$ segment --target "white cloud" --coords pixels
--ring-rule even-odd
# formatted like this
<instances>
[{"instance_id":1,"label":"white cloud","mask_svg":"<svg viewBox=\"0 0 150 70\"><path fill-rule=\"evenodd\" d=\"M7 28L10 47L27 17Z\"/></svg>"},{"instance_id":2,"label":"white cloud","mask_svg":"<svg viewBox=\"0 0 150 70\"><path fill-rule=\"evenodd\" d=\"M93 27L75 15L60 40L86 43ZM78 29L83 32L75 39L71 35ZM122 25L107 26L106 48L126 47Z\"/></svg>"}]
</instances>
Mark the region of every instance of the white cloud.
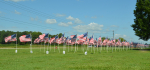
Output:
<instances>
[{"instance_id":1,"label":"white cloud","mask_svg":"<svg viewBox=\"0 0 150 70\"><path fill-rule=\"evenodd\" d=\"M56 19L48 19L47 18L46 23L50 24L57 23Z\"/></svg>"},{"instance_id":2,"label":"white cloud","mask_svg":"<svg viewBox=\"0 0 150 70\"><path fill-rule=\"evenodd\" d=\"M92 16L91 18L98 18L96 16Z\"/></svg>"},{"instance_id":3,"label":"white cloud","mask_svg":"<svg viewBox=\"0 0 150 70\"><path fill-rule=\"evenodd\" d=\"M125 39L129 39L129 37L127 35L115 34L115 38L119 38L120 37Z\"/></svg>"},{"instance_id":4,"label":"white cloud","mask_svg":"<svg viewBox=\"0 0 150 70\"><path fill-rule=\"evenodd\" d=\"M27 1L31 1L29 0L3 0L6 1L11 1L16 2ZM30 0L33 1L35 0Z\"/></svg>"},{"instance_id":5,"label":"white cloud","mask_svg":"<svg viewBox=\"0 0 150 70\"><path fill-rule=\"evenodd\" d=\"M117 27L119 26L113 25L110 26L113 27Z\"/></svg>"},{"instance_id":6,"label":"white cloud","mask_svg":"<svg viewBox=\"0 0 150 70\"><path fill-rule=\"evenodd\" d=\"M80 19L71 17L72 16L70 16L65 19L72 20L76 23L82 23L82 21Z\"/></svg>"},{"instance_id":7,"label":"white cloud","mask_svg":"<svg viewBox=\"0 0 150 70\"><path fill-rule=\"evenodd\" d=\"M87 25L80 25L73 27L73 28L79 32L86 32L89 31L87 32L97 33L101 33L101 31L103 27L103 25L99 25L99 24L92 22L94 23L91 23Z\"/></svg>"},{"instance_id":8,"label":"white cloud","mask_svg":"<svg viewBox=\"0 0 150 70\"><path fill-rule=\"evenodd\" d=\"M39 20L39 18L38 17L32 18L34 17L30 17L30 20L35 21Z\"/></svg>"},{"instance_id":9,"label":"white cloud","mask_svg":"<svg viewBox=\"0 0 150 70\"><path fill-rule=\"evenodd\" d=\"M46 31L52 31L52 29L46 29Z\"/></svg>"},{"instance_id":10,"label":"white cloud","mask_svg":"<svg viewBox=\"0 0 150 70\"><path fill-rule=\"evenodd\" d=\"M72 22L65 23L61 22L57 25L61 26L65 26L66 27L73 24Z\"/></svg>"},{"instance_id":11,"label":"white cloud","mask_svg":"<svg viewBox=\"0 0 150 70\"><path fill-rule=\"evenodd\" d=\"M72 22L68 22L67 24L72 25L73 23Z\"/></svg>"},{"instance_id":12,"label":"white cloud","mask_svg":"<svg viewBox=\"0 0 150 70\"><path fill-rule=\"evenodd\" d=\"M73 21L75 21L75 23L82 23L82 21L77 18Z\"/></svg>"},{"instance_id":13,"label":"white cloud","mask_svg":"<svg viewBox=\"0 0 150 70\"><path fill-rule=\"evenodd\" d=\"M74 18L70 16L65 19L71 20L74 20L76 18Z\"/></svg>"},{"instance_id":14,"label":"white cloud","mask_svg":"<svg viewBox=\"0 0 150 70\"><path fill-rule=\"evenodd\" d=\"M56 14L56 17L63 17L67 15L64 14Z\"/></svg>"},{"instance_id":15,"label":"white cloud","mask_svg":"<svg viewBox=\"0 0 150 70\"><path fill-rule=\"evenodd\" d=\"M15 12L13 13L20 15L21 13L15 10Z\"/></svg>"}]
</instances>

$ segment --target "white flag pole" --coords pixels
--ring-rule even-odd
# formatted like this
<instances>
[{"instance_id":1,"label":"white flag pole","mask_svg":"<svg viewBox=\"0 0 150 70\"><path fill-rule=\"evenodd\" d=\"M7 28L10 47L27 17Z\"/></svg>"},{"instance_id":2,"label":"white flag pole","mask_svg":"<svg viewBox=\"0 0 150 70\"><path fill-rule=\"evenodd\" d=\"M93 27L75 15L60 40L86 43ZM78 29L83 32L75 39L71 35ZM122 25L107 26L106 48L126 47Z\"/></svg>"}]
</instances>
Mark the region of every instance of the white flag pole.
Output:
<instances>
[{"instance_id":1,"label":"white flag pole","mask_svg":"<svg viewBox=\"0 0 150 70\"><path fill-rule=\"evenodd\" d=\"M94 47L94 54L95 52L95 42L94 45L93 49ZM94 41L94 32L93 34L93 43Z\"/></svg>"},{"instance_id":2,"label":"white flag pole","mask_svg":"<svg viewBox=\"0 0 150 70\"><path fill-rule=\"evenodd\" d=\"M97 53L98 51L98 38L97 40L96 46L97 48Z\"/></svg>"},{"instance_id":3,"label":"white flag pole","mask_svg":"<svg viewBox=\"0 0 150 70\"><path fill-rule=\"evenodd\" d=\"M115 53L116 51L116 42L115 44ZM115 42L117 41L115 40L114 38Z\"/></svg>"},{"instance_id":4,"label":"white flag pole","mask_svg":"<svg viewBox=\"0 0 150 70\"><path fill-rule=\"evenodd\" d=\"M48 43L47 50L48 52L49 42L49 33L48 35Z\"/></svg>"},{"instance_id":5,"label":"white flag pole","mask_svg":"<svg viewBox=\"0 0 150 70\"><path fill-rule=\"evenodd\" d=\"M76 35L75 46L75 53L76 51L76 46L77 34Z\"/></svg>"},{"instance_id":6,"label":"white flag pole","mask_svg":"<svg viewBox=\"0 0 150 70\"><path fill-rule=\"evenodd\" d=\"M54 53L55 51L55 42L54 44ZM55 41L56 43L56 40Z\"/></svg>"},{"instance_id":7,"label":"white flag pole","mask_svg":"<svg viewBox=\"0 0 150 70\"><path fill-rule=\"evenodd\" d=\"M17 32L16 35L16 51L15 51L17 54Z\"/></svg>"},{"instance_id":8,"label":"white flag pole","mask_svg":"<svg viewBox=\"0 0 150 70\"><path fill-rule=\"evenodd\" d=\"M73 48L73 44L71 44L71 52Z\"/></svg>"},{"instance_id":9,"label":"white flag pole","mask_svg":"<svg viewBox=\"0 0 150 70\"><path fill-rule=\"evenodd\" d=\"M78 49L78 42L77 44L77 51Z\"/></svg>"},{"instance_id":10,"label":"white flag pole","mask_svg":"<svg viewBox=\"0 0 150 70\"><path fill-rule=\"evenodd\" d=\"M50 39L48 43L50 43L50 52L51 50L51 46ZM50 38L51 38L51 37L50 36Z\"/></svg>"},{"instance_id":11,"label":"white flag pole","mask_svg":"<svg viewBox=\"0 0 150 70\"><path fill-rule=\"evenodd\" d=\"M69 42L68 44L68 53L69 51Z\"/></svg>"},{"instance_id":12,"label":"white flag pole","mask_svg":"<svg viewBox=\"0 0 150 70\"><path fill-rule=\"evenodd\" d=\"M78 43L77 45L77 51L78 49ZM76 39L76 44L77 42L77 37ZM78 38L78 33L77 36Z\"/></svg>"},{"instance_id":13,"label":"white flag pole","mask_svg":"<svg viewBox=\"0 0 150 70\"><path fill-rule=\"evenodd\" d=\"M113 45L111 45L112 47L112 53L113 51ZM112 41L113 43L113 40Z\"/></svg>"},{"instance_id":14,"label":"white flag pole","mask_svg":"<svg viewBox=\"0 0 150 70\"><path fill-rule=\"evenodd\" d=\"M32 37L30 32L31 40L31 44L30 45L31 49L30 52L33 53L32 50Z\"/></svg>"},{"instance_id":15,"label":"white flag pole","mask_svg":"<svg viewBox=\"0 0 150 70\"><path fill-rule=\"evenodd\" d=\"M100 54L102 51L102 38L101 36L101 40L100 45L101 45Z\"/></svg>"},{"instance_id":16,"label":"white flag pole","mask_svg":"<svg viewBox=\"0 0 150 70\"><path fill-rule=\"evenodd\" d=\"M51 42L50 44L50 52L51 50Z\"/></svg>"},{"instance_id":17,"label":"white flag pole","mask_svg":"<svg viewBox=\"0 0 150 70\"><path fill-rule=\"evenodd\" d=\"M108 42L107 44L107 54L108 52ZM108 38L108 36L106 37ZM107 40L108 40L109 39L107 39Z\"/></svg>"},{"instance_id":18,"label":"white flag pole","mask_svg":"<svg viewBox=\"0 0 150 70\"><path fill-rule=\"evenodd\" d=\"M45 39L44 41L44 54L45 52Z\"/></svg>"},{"instance_id":19,"label":"white flag pole","mask_svg":"<svg viewBox=\"0 0 150 70\"><path fill-rule=\"evenodd\" d=\"M59 42L59 35L58 38L58 49L60 54L59 44L60 40Z\"/></svg>"},{"instance_id":20,"label":"white flag pole","mask_svg":"<svg viewBox=\"0 0 150 70\"><path fill-rule=\"evenodd\" d=\"M83 44L83 54L84 52L84 46L85 46L83 42L82 46Z\"/></svg>"},{"instance_id":21,"label":"white flag pole","mask_svg":"<svg viewBox=\"0 0 150 70\"><path fill-rule=\"evenodd\" d=\"M87 39L86 37L87 45L87 52L88 50L88 44L89 44L87 40L88 40L88 30L87 33Z\"/></svg>"},{"instance_id":22,"label":"white flag pole","mask_svg":"<svg viewBox=\"0 0 150 70\"><path fill-rule=\"evenodd\" d=\"M48 42L46 54L49 54L48 48L49 46L49 33L48 36Z\"/></svg>"},{"instance_id":23,"label":"white flag pole","mask_svg":"<svg viewBox=\"0 0 150 70\"><path fill-rule=\"evenodd\" d=\"M124 44L123 46L123 52L124 50Z\"/></svg>"},{"instance_id":24,"label":"white flag pole","mask_svg":"<svg viewBox=\"0 0 150 70\"><path fill-rule=\"evenodd\" d=\"M40 51L41 51L42 44L42 40L41 42Z\"/></svg>"}]
</instances>

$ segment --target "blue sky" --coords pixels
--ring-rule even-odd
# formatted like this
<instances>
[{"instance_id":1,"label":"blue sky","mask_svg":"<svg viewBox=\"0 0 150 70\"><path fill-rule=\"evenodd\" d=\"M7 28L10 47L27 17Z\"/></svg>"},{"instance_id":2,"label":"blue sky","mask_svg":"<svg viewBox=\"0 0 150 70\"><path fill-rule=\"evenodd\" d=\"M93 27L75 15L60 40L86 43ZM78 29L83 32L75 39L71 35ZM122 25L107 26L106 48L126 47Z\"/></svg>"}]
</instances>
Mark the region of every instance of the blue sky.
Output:
<instances>
[{"instance_id":1,"label":"blue sky","mask_svg":"<svg viewBox=\"0 0 150 70\"><path fill-rule=\"evenodd\" d=\"M131 39L135 42L149 43L150 41L146 41L140 40L139 39L135 34L131 25L134 24L134 16L133 11L135 8L136 0L1 0L0 3L0 30L22 31L39 31L43 33L48 33L52 34L65 33L65 36L68 36L76 34L80 35L88 31L89 33L88 37L92 36L92 34L94 34L94 38L98 38L99 36L112 38L113 36L113 32L112 32L114 29L115 37L116 38L122 37L129 41L130 43Z\"/></svg>"}]
</instances>

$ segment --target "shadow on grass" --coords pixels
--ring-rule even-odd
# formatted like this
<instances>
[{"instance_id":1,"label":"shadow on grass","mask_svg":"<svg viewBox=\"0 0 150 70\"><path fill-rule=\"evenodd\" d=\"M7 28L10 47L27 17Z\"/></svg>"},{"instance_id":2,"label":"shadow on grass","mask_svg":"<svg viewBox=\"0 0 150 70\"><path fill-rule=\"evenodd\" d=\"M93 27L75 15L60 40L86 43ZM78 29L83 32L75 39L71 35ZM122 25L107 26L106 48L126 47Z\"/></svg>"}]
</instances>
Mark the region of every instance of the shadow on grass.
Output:
<instances>
[{"instance_id":1,"label":"shadow on grass","mask_svg":"<svg viewBox=\"0 0 150 70\"><path fill-rule=\"evenodd\" d=\"M146 51L150 51L150 49L133 49L131 50L135 50Z\"/></svg>"}]
</instances>

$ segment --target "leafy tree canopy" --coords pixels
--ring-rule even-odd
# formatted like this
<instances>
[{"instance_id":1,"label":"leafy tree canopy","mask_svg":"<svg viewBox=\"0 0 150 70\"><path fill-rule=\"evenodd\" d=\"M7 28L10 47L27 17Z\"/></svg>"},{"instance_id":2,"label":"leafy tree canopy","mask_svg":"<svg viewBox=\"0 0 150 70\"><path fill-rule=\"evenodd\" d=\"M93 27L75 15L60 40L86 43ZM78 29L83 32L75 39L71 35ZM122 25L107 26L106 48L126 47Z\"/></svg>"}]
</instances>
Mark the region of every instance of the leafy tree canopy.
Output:
<instances>
[{"instance_id":1,"label":"leafy tree canopy","mask_svg":"<svg viewBox=\"0 0 150 70\"><path fill-rule=\"evenodd\" d=\"M135 15L134 23L136 24L132 24L131 27L133 27L134 32L135 30L135 35L139 37L139 39L142 39L146 41L150 38L150 0L137 0L136 6L134 12L134 17Z\"/></svg>"}]
</instances>

